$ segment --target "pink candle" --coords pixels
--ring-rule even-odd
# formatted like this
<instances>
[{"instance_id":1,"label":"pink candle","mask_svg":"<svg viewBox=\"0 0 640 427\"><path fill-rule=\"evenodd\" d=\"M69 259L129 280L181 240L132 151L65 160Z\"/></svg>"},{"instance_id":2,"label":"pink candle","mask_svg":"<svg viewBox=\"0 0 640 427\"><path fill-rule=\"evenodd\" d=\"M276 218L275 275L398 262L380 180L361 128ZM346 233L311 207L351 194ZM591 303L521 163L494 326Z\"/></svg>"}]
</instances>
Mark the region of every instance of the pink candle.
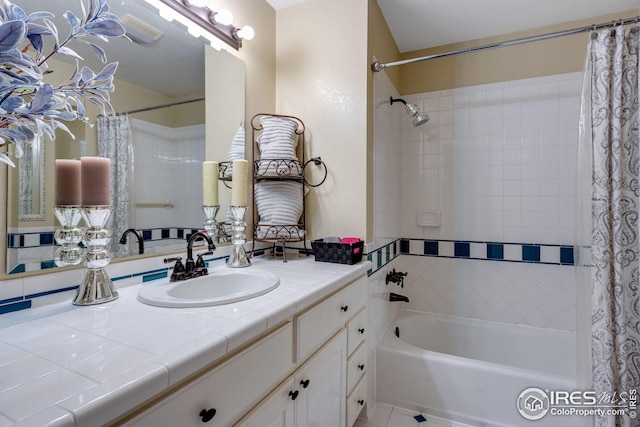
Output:
<instances>
[{"instance_id":1,"label":"pink candle","mask_svg":"<svg viewBox=\"0 0 640 427\"><path fill-rule=\"evenodd\" d=\"M55 202L56 206L64 206L75 205L77 206L81 204L81 195L80 191L81 183L81 162L77 160L56 159L55 162L56 173L55 184L56 191Z\"/></svg>"},{"instance_id":2,"label":"pink candle","mask_svg":"<svg viewBox=\"0 0 640 427\"><path fill-rule=\"evenodd\" d=\"M111 205L110 182L110 159L98 157L81 157L81 183L82 206L90 206Z\"/></svg>"}]
</instances>

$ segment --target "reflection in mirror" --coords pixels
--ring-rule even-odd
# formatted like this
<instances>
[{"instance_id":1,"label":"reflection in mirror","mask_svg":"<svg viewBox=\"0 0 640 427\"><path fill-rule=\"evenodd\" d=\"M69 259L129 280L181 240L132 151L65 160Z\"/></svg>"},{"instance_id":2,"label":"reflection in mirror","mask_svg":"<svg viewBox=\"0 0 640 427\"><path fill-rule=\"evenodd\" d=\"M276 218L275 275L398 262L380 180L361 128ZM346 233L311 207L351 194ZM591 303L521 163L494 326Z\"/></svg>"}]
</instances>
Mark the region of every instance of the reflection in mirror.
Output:
<instances>
[{"instance_id":1,"label":"reflection in mirror","mask_svg":"<svg viewBox=\"0 0 640 427\"><path fill-rule=\"evenodd\" d=\"M19 159L17 163L19 178L19 194L18 217L20 221L39 220L45 220L44 207L44 174L45 176L44 149L41 136L36 135L35 139L29 144L25 144L23 156Z\"/></svg>"},{"instance_id":2,"label":"reflection in mirror","mask_svg":"<svg viewBox=\"0 0 640 427\"><path fill-rule=\"evenodd\" d=\"M130 178L126 186L128 227L113 232L112 251L117 256L138 256L138 240L133 232L127 235L127 244L119 244L121 231L133 227L144 239L144 255L185 250L184 234L203 227L201 162L205 160L224 161L240 124L244 121L244 62L228 52L215 50L201 40L188 35L185 29L163 19L142 0L119 0L110 4L112 11L121 17L126 14L132 15L163 33L158 40L147 44L116 39L105 46L109 61L120 61L111 100L115 111L119 117L128 117L131 136L131 163L122 176ZM8 232L7 273L17 273L53 267L53 254L56 248L52 233L59 225L52 214L55 160L101 155L98 134L98 108L90 111L91 123L71 122L67 125L76 139L63 132L57 132L55 141L42 140L38 161L44 166L30 169L36 172L25 184L31 183L31 194L41 191L40 209L44 212L43 219L36 221L34 217L24 215L20 206L22 178L18 174L19 166L9 171L7 227ZM74 10L70 0L48 0L45 8L40 0L22 0L20 5L27 13L43 9L53 12L58 20L67 9ZM50 59L51 83L61 82L71 74L74 64ZM219 191L221 208L217 220L224 221L231 193L221 182ZM117 190L113 196L120 195L124 190ZM93 54L81 55L87 59ZM32 185L42 181L45 185Z\"/></svg>"}]
</instances>

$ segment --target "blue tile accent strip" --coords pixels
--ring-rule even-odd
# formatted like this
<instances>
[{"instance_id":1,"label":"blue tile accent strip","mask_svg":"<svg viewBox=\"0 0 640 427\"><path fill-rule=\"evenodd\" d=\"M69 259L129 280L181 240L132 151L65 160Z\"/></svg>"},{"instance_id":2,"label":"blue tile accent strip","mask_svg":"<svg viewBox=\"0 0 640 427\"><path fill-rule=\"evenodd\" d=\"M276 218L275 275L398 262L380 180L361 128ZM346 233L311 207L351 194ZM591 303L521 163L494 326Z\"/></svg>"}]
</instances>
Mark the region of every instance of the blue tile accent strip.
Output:
<instances>
[{"instance_id":1,"label":"blue tile accent strip","mask_svg":"<svg viewBox=\"0 0 640 427\"><path fill-rule=\"evenodd\" d=\"M437 241L432 241L426 240L424 243L424 254L426 255L430 255L437 256L438 254L438 246L439 246Z\"/></svg>"},{"instance_id":2,"label":"blue tile accent strip","mask_svg":"<svg viewBox=\"0 0 640 427\"><path fill-rule=\"evenodd\" d=\"M560 250L560 263L564 265L574 265L574 248L572 247L561 247Z\"/></svg>"},{"instance_id":3,"label":"blue tile accent strip","mask_svg":"<svg viewBox=\"0 0 640 427\"><path fill-rule=\"evenodd\" d=\"M155 280L165 278L169 275L167 271L164 272L146 275L143 276L143 283L144 283Z\"/></svg>"},{"instance_id":4,"label":"blue tile accent strip","mask_svg":"<svg viewBox=\"0 0 640 427\"><path fill-rule=\"evenodd\" d=\"M401 254L409 254L409 240L407 239L400 239L400 250Z\"/></svg>"},{"instance_id":5,"label":"blue tile accent strip","mask_svg":"<svg viewBox=\"0 0 640 427\"><path fill-rule=\"evenodd\" d=\"M522 260L530 262L540 262L540 246L536 245L522 245Z\"/></svg>"},{"instance_id":6,"label":"blue tile accent strip","mask_svg":"<svg viewBox=\"0 0 640 427\"><path fill-rule=\"evenodd\" d=\"M74 286L73 286L52 290L38 293L26 295L25 298L26 299L30 300L35 298L42 297L72 290L75 290L79 288L79 284Z\"/></svg>"},{"instance_id":7,"label":"blue tile accent strip","mask_svg":"<svg viewBox=\"0 0 640 427\"><path fill-rule=\"evenodd\" d=\"M503 260L504 258L504 244L488 243L487 246L487 259Z\"/></svg>"},{"instance_id":8,"label":"blue tile accent strip","mask_svg":"<svg viewBox=\"0 0 640 427\"><path fill-rule=\"evenodd\" d=\"M470 243L468 242L455 242L454 245L454 256L457 257L463 257L468 258L470 255Z\"/></svg>"},{"instance_id":9,"label":"blue tile accent strip","mask_svg":"<svg viewBox=\"0 0 640 427\"><path fill-rule=\"evenodd\" d=\"M3 314L31 308L32 301L28 300L26 301L22 301L17 303L0 306L0 315Z\"/></svg>"},{"instance_id":10,"label":"blue tile accent strip","mask_svg":"<svg viewBox=\"0 0 640 427\"><path fill-rule=\"evenodd\" d=\"M409 250L409 239L398 239L383 246L373 251L366 254L367 260L372 263L372 268L368 270L367 275L370 276L387 265L401 254L403 246L406 247L407 254ZM400 247L400 251L398 251L398 247Z\"/></svg>"},{"instance_id":11,"label":"blue tile accent strip","mask_svg":"<svg viewBox=\"0 0 640 427\"><path fill-rule=\"evenodd\" d=\"M400 246L400 253L404 255L421 256L432 256L454 258L464 258L495 261L536 263L571 266L575 264L574 255L574 247L567 245L532 243L494 242L462 241L403 238L396 241ZM505 245L520 247L521 259L511 259L505 258ZM557 259L541 261L541 254L542 248L555 248L555 251L547 251L559 253ZM479 255L475 252L471 256L471 244L478 245L484 245L484 255ZM453 247L453 253L443 254L443 248ZM423 241L423 245L414 245L418 241ZM412 240L413 244L409 245Z\"/></svg>"}]
</instances>

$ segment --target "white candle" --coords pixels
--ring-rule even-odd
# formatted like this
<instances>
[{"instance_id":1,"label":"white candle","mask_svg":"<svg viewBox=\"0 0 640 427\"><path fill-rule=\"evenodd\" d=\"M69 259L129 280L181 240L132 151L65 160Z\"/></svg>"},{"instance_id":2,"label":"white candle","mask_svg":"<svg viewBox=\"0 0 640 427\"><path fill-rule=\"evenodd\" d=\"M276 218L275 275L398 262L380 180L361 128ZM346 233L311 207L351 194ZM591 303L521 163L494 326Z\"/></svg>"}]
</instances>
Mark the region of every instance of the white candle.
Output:
<instances>
[{"instance_id":1,"label":"white candle","mask_svg":"<svg viewBox=\"0 0 640 427\"><path fill-rule=\"evenodd\" d=\"M247 206L248 160L233 160L233 167L232 184L231 205L233 206Z\"/></svg>"},{"instance_id":2,"label":"white candle","mask_svg":"<svg viewBox=\"0 0 640 427\"><path fill-rule=\"evenodd\" d=\"M85 206L111 205L110 182L110 159L98 157L81 157L81 191L82 205Z\"/></svg>"},{"instance_id":3,"label":"white candle","mask_svg":"<svg viewBox=\"0 0 640 427\"><path fill-rule=\"evenodd\" d=\"M206 161L202 163L203 171L203 205L208 206L215 206L219 204L218 195L218 163L213 161Z\"/></svg>"}]
</instances>

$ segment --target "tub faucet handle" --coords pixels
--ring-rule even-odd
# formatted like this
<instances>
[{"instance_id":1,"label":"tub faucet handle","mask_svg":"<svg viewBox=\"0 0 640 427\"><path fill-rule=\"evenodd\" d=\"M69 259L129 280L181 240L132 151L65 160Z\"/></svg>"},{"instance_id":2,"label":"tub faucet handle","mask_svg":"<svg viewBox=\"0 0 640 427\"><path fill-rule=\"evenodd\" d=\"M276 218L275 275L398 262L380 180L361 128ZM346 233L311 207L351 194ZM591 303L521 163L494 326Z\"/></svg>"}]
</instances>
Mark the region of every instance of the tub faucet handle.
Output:
<instances>
[{"instance_id":1,"label":"tub faucet handle","mask_svg":"<svg viewBox=\"0 0 640 427\"><path fill-rule=\"evenodd\" d=\"M395 267L392 271L387 273L385 283L387 285L391 282L395 283L399 285L400 285L402 289L404 286L404 277L407 276L407 273L400 272L396 272Z\"/></svg>"}]
</instances>

